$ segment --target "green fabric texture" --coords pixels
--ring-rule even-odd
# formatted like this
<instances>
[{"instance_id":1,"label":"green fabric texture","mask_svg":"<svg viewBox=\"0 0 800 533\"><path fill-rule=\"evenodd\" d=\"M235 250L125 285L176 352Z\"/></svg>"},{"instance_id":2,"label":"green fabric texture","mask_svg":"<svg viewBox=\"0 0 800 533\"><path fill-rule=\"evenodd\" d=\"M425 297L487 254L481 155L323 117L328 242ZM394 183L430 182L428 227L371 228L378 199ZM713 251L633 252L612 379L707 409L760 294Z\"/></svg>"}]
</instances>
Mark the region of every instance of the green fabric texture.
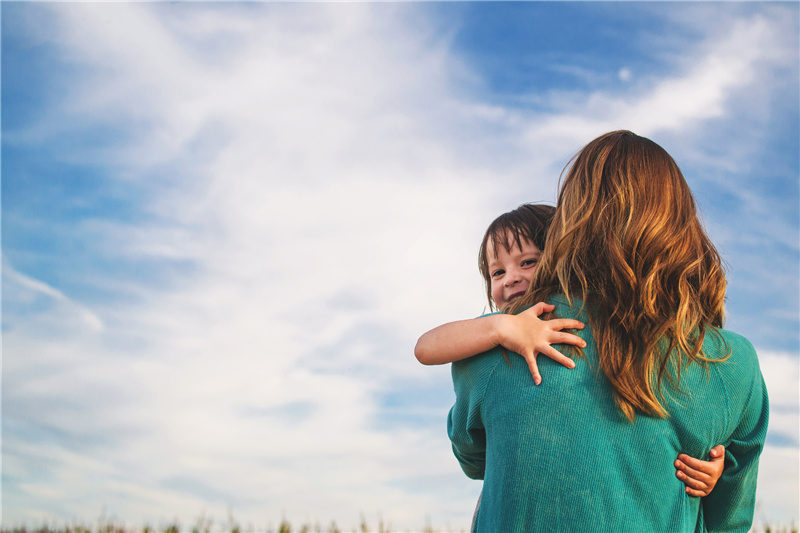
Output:
<instances>
[{"instance_id":1,"label":"green fabric texture","mask_svg":"<svg viewBox=\"0 0 800 533\"><path fill-rule=\"evenodd\" d=\"M578 334L587 341L586 359L577 358L575 369L568 369L541 355L538 362L544 382L536 387L523 357L509 352L510 367L499 348L451 365L456 401L448 416L448 431L456 458L468 477L485 481L474 528L480 532L647 532L748 531L753 519L758 461L765 442L768 420L768 396L755 351L749 340L726 330L706 335L704 346L708 358L721 359L731 352L729 360L709 364L708 371L696 363L683 368L679 392L663 382L669 418L662 419L640 415L631 424L615 404L610 384L599 369L597 352L586 315L578 313L580 301L570 308L562 297L555 297L556 316L581 320L588 325ZM684 484L675 476L674 461L680 453L707 460L710 449L720 443L727 448L724 474L710 495L702 499L687 496Z\"/></svg>"}]
</instances>

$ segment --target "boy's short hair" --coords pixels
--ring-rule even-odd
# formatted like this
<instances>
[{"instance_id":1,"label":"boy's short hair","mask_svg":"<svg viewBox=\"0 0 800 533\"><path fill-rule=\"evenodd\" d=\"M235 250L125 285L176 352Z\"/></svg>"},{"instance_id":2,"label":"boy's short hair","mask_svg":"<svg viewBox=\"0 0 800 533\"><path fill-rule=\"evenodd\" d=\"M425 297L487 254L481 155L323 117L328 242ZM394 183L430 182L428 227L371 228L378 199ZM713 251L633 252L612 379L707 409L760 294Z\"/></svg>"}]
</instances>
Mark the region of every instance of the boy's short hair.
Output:
<instances>
[{"instance_id":1,"label":"boy's short hair","mask_svg":"<svg viewBox=\"0 0 800 533\"><path fill-rule=\"evenodd\" d=\"M483 238L479 252L479 269L484 279L490 308L494 308L494 304L491 294L491 276L488 265L489 261L487 247L490 240L494 243L495 251L501 244L509 253L515 244L518 248L522 247L522 238L531 241L540 251L544 251L547 234L555 212L555 207L542 204L523 204L515 209L499 216L488 227ZM513 236L513 240L509 240L509 234Z\"/></svg>"}]
</instances>

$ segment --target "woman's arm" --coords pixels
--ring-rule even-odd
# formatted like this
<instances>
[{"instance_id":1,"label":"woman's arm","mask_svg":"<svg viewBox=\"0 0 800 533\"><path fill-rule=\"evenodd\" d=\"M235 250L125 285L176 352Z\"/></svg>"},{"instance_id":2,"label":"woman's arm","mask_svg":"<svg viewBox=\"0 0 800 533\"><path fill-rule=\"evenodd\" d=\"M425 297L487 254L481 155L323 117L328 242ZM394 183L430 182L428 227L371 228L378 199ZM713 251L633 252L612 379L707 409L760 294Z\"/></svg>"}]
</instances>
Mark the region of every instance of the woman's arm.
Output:
<instances>
[{"instance_id":1,"label":"woman's arm","mask_svg":"<svg viewBox=\"0 0 800 533\"><path fill-rule=\"evenodd\" d=\"M421 363L429 365L449 363L457 361L482 353L499 345L524 357L527 361L535 382L539 384L541 379L536 362L536 356L541 353L569 368L574 367L574 362L550 345L561 343L585 347L585 341L575 335L561 331L563 329L582 329L584 324L576 320L568 319L540 320L539 315L553 310L555 307L541 302L517 315L494 314L472 319L448 323L433 329L422 335L415 346L415 355Z\"/></svg>"},{"instance_id":2,"label":"woman's arm","mask_svg":"<svg viewBox=\"0 0 800 533\"><path fill-rule=\"evenodd\" d=\"M769 418L769 404L767 390L757 363L754 349L748 343L749 358L738 357L734 366L727 363L713 363L712 370L721 374L728 387L728 416L733 426L733 432L725 443L725 467L714 491L702 499L704 521L708 531L733 531L745 533L752 527L755 505L755 493L760 455L764 448ZM734 355L738 347L734 344L732 348Z\"/></svg>"}]
</instances>

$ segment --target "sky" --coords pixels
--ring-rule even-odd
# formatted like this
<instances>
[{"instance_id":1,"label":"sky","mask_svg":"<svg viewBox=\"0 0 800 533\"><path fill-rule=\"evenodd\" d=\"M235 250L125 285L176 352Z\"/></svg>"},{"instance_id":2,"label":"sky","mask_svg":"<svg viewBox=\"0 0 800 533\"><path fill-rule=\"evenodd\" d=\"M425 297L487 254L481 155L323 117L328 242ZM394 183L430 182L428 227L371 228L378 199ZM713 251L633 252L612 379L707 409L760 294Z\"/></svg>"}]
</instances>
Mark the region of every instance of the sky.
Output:
<instances>
[{"instance_id":1,"label":"sky","mask_svg":"<svg viewBox=\"0 0 800 533\"><path fill-rule=\"evenodd\" d=\"M101 517L134 526L209 523L224 529L234 520L257 531L276 527L280 521L355 529L362 520L398 531L467 530L481 484L464 477L446 436L446 415L454 399L448 366L424 367L412 356L416 338L435 325L488 311L476 261L483 230L496 216L525 202L555 203L560 171L582 146L607 130L628 129L657 141L676 159L693 191L706 227L728 271L727 327L752 340L770 393L771 421L759 476L755 523L799 524L800 244L798 3L569 3L4 3L2 7L2 526L95 522Z\"/></svg>"}]
</instances>

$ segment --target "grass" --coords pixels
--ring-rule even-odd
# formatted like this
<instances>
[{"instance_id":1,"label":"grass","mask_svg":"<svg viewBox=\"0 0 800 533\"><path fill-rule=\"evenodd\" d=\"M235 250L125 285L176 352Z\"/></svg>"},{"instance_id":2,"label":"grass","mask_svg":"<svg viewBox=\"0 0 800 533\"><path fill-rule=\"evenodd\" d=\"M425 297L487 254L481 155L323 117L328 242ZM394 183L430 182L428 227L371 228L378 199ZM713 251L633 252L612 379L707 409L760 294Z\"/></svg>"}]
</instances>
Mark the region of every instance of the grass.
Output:
<instances>
[{"instance_id":1,"label":"grass","mask_svg":"<svg viewBox=\"0 0 800 533\"><path fill-rule=\"evenodd\" d=\"M370 528L363 516L357 528L344 530L338 527L336 523L332 522L327 526L304 524L295 530L287 519L281 520L277 527L256 528L251 525L245 529L229 515L228 524L224 525L215 525L212 520L202 517L189 529L182 528L178 521L159 528L146 525L141 528L133 528L101 519L94 527L82 525L70 525L51 527L46 524L35 528L29 529L25 526L11 528L0 528L0 533L217 533L221 532L230 533L392 533L390 524L386 524L380 519L377 530ZM783 526L777 526L766 523L755 523L750 533L799 533L797 525ZM418 531L422 533L439 533L428 526Z\"/></svg>"},{"instance_id":2,"label":"grass","mask_svg":"<svg viewBox=\"0 0 800 533\"><path fill-rule=\"evenodd\" d=\"M778 527L770 526L770 524L763 524L760 530L753 530L758 531L765 533L798 533L798 526L793 525L786 527Z\"/></svg>"},{"instance_id":3,"label":"grass","mask_svg":"<svg viewBox=\"0 0 800 533\"><path fill-rule=\"evenodd\" d=\"M93 527L82 525L68 525L53 527L46 524L39 527L29 529L25 526L9 528L0 528L0 533L190 533L217 533L221 532L230 533L392 533L391 524L386 524L381 518L376 529L372 529L362 515L360 523L356 529L342 529L333 521L328 526L304 524L295 529L288 520L284 519L275 527L271 526L264 528L251 526L243 527L230 516L226 525L214 524L213 520L202 517L195 522L190 528L182 528L178 522L173 522L165 526L157 528L147 525L140 528L134 528L102 519ZM422 533L439 533L428 526L418 531Z\"/></svg>"}]
</instances>

